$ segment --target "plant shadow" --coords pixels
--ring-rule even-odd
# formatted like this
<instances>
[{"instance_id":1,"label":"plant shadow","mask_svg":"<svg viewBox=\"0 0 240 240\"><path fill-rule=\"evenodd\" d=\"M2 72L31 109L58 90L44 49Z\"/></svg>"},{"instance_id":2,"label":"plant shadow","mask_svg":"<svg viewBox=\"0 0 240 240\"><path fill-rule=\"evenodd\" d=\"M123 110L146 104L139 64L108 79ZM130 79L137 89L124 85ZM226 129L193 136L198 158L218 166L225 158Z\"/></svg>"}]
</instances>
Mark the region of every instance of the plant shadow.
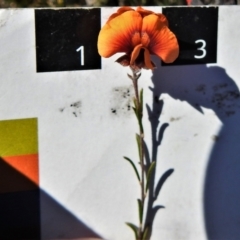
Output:
<instances>
[{"instance_id":1,"label":"plant shadow","mask_svg":"<svg viewBox=\"0 0 240 240\"><path fill-rule=\"evenodd\" d=\"M146 105L151 128L152 148L150 153L146 143L144 143L144 148L146 163L146 169L150 169L149 168L152 162L155 162L157 165L158 148L161 144L163 137L165 131L169 125L168 123L163 123L159 129L160 121L159 119L161 115L164 103L163 100L159 100L160 96L155 90L155 88L152 88L152 109L148 104ZM161 205L154 206L154 201L156 201L162 187L165 182L169 176L173 173L174 169L170 169L165 172L155 184L156 166L151 175L151 179L149 185L149 190L147 207L145 224L144 229L148 228L149 233L149 239L152 231L152 225L157 212L160 209L165 207Z\"/></svg>"},{"instance_id":2,"label":"plant shadow","mask_svg":"<svg viewBox=\"0 0 240 240\"><path fill-rule=\"evenodd\" d=\"M238 87L232 78L231 79L223 68L215 66L209 67L205 65L187 65L183 66L171 66L159 67L153 71L152 81L153 85L152 91L153 97L152 107L147 106L152 132L152 147L151 154L145 145L147 165L154 161L158 162L158 147L160 146L164 132L169 124L164 122L158 131L160 123L159 120L163 106L163 101L159 99L164 92L174 99L187 102L191 106L197 111L204 114L202 107L212 110L223 125L216 137L215 142L208 160L203 191L203 205L205 221L206 234L208 239L238 239L240 235L240 230L239 226L240 220L240 206L239 202L240 198L240 161L240 128L238 127L240 120L240 116L239 112L240 106L240 93ZM151 229L155 215L158 209L163 208L161 205L157 206L153 205L159 194L162 186L169 176L173 173L173 169L168 169L156 183L153 179L150 185L150 195L147 210L146 223Z\"/></svg>"}]
</instances>

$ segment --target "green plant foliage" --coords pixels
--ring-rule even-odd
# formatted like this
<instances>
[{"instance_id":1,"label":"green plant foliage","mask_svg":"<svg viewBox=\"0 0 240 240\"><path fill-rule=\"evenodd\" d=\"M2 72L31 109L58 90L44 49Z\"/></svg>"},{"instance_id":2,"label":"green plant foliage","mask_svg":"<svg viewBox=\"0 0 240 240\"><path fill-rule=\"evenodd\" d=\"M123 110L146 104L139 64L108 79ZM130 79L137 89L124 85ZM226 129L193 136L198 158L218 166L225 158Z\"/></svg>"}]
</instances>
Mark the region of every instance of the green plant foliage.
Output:
<instances>
[{"instance_id":1,"label":"green plant foliage","mask_svg":"<svg viewBox=\"0 0 240 240\"><path fill-rule=\"evenodd\" d=\"M134 232L135 238L137 240L139 239L138 234L138 227L131 223L128 223L127 221L126 225L130 227L133 231Z\"/></svg>"},{"instance_id":2,"label":"green plant foliage","mask_svg":"<svg viewBox=\"0 0 240 240\"><path fill-rule=\"evenodd\" d=\"M147 175L146 191L147 192L148 191L150 180L151 182L152 173L155 168L156 162L154 162L156 161L152 162L148 170Z\"/></svg>"},{"instance_id":3,"label":"green plant foliage","mask_svg":"<svg viewBox=\"0 0 240 240\"><path fill-rule=\"evenodd\" d=\"M124 157L124 159L128 161L132 166L134 170L139 182L140 182L140 177L136 167L132 160L127 157Z\"/></svg>"},{"instance_id":4,"label":"green plant foliage","mask_svg":"<svg viewBox=\"0 0 240 240\"><path fill-rule=\"evenodd\" d=\"M139 221L142 225L143 215L143 205L141 200L139 199L137 199L138 203L139 218Z\"/></svg>"}]
</instances>

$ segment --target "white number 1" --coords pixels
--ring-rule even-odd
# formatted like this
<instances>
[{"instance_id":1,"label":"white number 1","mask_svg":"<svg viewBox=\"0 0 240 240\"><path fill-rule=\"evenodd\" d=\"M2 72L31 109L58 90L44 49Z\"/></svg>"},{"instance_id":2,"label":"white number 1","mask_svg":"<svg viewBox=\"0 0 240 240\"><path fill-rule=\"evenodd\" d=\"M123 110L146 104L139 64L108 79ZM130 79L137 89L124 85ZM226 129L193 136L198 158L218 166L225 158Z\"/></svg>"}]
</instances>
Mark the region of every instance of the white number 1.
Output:
<instances>
[{"instance_id":1,"label":"white number 1","mask_svg":"<svg viewBox=\"0 0 240 240\"><path fill-rule=\"evenodd\" d=\"M80 63L82 67L84 64L84 46L81 46L77 49L75 50L78 52L80 52Z\"/></svg>"},{"instance_id":2,"label":"white number 1","mask_svg":"<svg viewBox=\"0 0 240 240\"><path fill-rule=\"evenodd\" d=\"M207 53L206 48L205 50L206 45L206 41L201 39L200 40L196 40L195 43L202 43L202 45L199 49L198 47L197 50L201 50L202 51L202 55L194 55L194 58L200 59L205 57Z\"/></svg>"}]
</instances>

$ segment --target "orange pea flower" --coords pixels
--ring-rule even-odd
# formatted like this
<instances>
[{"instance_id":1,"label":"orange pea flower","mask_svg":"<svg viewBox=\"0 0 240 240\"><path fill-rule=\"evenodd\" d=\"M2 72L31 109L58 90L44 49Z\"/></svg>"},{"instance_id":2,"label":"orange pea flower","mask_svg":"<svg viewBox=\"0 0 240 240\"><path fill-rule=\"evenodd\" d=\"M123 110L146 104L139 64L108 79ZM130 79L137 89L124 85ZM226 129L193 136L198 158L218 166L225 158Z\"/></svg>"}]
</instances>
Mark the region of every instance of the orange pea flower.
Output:
<instances>
[{"instance_id":1,"label":"orange pea flower","mask_svg":"<svg viewBox=\"0 0 240 240\"><path fill-rule=\"evenodd\" d=\"M159 13L157 14L151 11L139 7L135 10L129 7L120 7L117 12L111 15L106 23L101 30L98 37L98 51L101 56L107 58L117 53L122 52L127 53L116 61L125 66L129 66L135 70L140 70L141 68L150 69L155 68L155 64L150 60L150 54L159 56L164 62L169 63L173 62L178 57L179 51L178 43L175 35L168 29L168 22L165 16Z\"/></svg>"}]
</instances>

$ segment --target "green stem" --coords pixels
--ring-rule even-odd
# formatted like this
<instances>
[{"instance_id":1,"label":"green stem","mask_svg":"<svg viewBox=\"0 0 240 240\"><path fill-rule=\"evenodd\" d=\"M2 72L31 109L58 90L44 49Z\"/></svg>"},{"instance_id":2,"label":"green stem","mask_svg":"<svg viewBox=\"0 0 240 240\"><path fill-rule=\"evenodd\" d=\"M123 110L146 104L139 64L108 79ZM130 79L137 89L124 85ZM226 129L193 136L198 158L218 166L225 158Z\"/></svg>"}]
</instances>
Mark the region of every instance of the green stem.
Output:
<instances>
[{"instance_id":1,"label":"green stem","mask_svg":"<svg viewBox=\"0 0 240 240\"><path fill-rule=\"evenodd\" d=\"M139 155L140 160L141 172L140 184L141 190L141 200L142 212L143 212L145 200L145 188L144 169L144 131L142 123L143 112L141 99L139 98L138 81L139 78L141 74L137 74L134 70L132 70L133 74L131 77L129 76L132 80L135 93L136 105L137 116L139 125L140 147L140 151L141 151ZM140 218L139 226L139 230L138 237L139 235L139 240L143 240L143 234L144 230L143 227L142 218Z\"/></svg>"}]
</instances>

